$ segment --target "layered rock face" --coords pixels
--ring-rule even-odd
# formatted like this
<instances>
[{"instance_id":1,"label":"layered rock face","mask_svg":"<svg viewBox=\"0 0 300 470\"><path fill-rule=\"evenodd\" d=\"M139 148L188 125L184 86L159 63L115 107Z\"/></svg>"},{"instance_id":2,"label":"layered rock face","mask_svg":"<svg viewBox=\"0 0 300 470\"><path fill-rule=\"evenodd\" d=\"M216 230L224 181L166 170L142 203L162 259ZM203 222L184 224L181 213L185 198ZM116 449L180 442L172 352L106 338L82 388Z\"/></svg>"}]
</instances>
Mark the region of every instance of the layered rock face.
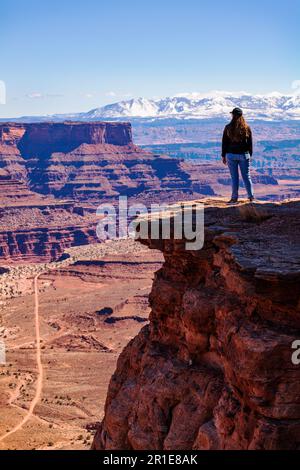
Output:
<instances>
[{"instance_id":1,"label":"layered rock face","mask_svg":"<svg viewBox=\"0 0 300 470\"><path fill-rule=\"evenodd\" d=\"M0 170L0 203L2 207L8 205L12 202L14 202L22 200L26 206L27 202L34 197L34 194L29 190L27 184L19 180L15 180L9 177L6 172L3 175ZM0 211L1 214L1 208Z\"/></svg>"},{"instance_id":2,"label":"layered rock face","mask_svg":"<svg viewBox=\"0 0 300 470\"><path fill-rule=\"evenodd\" d=\"M22 157L16 145L12 145L2 144L0 140L0 177L12 179L26 183L27 183L28 173L25 165L25 161Z\"/></svg>"},{"instance_id":3,"label":"layered rock face","mask_svg":"<svg viewBox=\"0 0 300 470\"><path fill-rule=\"evenodd\" d=\"M54 260L66 247L97 241L95 230L97 222L96 209L99 203L107 201L117 203L119 195L124 195L150 203L168 199L181 198L182 194L191 193L193 184L188 173L181 168L179 160L163 155L155 155L134 145L132 139L131 125L127 123L108 123L100 122L78 123L74 122L54 123L49 122L25 124L9 123L0 124L0 259L9 260L39 259Z\"/></svg>"},{"instance_id":4,"label":"layered rock face","mask_svg":"<svg viewBox=\"0 0 300 470\"><path fill-rule=\"evenodd\" d=\"M36 201L34 205L20 207L14 206L0 210L0 257L2 262L15 261L13 262L22 261L30 262L37 261L52 261L58 259L65 249L73 246L84 245L91 243L95 243L99 241L96 234L96 222L94 217L78 213L77 208L71 203L55 203L48 201Z\"/></svg>"},{"instance_id":5,"label":"layered rock face","mask_svg":"<svg viewBox=\"0 0 300 470\"><path fill-rule=\"evenodd\" d=\"M48 122L44 123L32 123L28 124L8 123L0 124L0 143L8 145L17 145L21 152L28 156L40 154L50 154L54 152L67 152L83 144L100 144L127 145L132 143L132 138L131 125L128 123L115 123L95 122L87 123L67 122L61 123Z\"/></svg>"},{"instance_id":6,"label":"layered rock face","mask_svg":"<svg viewBox=\"0 0 300 470\"><path fill-rule=\"evenodd\" d=\"M84 208L75 204L74 201L60 201L47 196L42 196L29 190L25 182L14 180L0 172L0 259L5 262L16 261L51 261L57 259L65 249L73 246L97 242L96 229L97 220L92 213L85 213Z\"/></svg>"},{"instance_id":7,"label":"layered rock face","mask_svg":"<svg viewBox=\"0 0 300 470\"><path fill-rule=\"evenodd\" d=\"M64 250L71 247L91 243L97 242L95 231L87 227L72 225L70 227L42 228L33 228L29 230L22 230L10 233L0 231L0 256L3 262L19 262L48 262L57 260Z\"/></svg>"},{"instance_id":8,"label":"layered rock face","mask_svg":"<svg viewBox=\"0 0 300 470\"><path fill-rule=\"evenodd\" d=\"M136 196L144 192L173 191L186 191L191 190L191 183L189 174L182 169L179 160L163 155L155 155L134 145L132 139L131 125L127 123L115 123L93 122L87 123L65 122L63 123L44 123L22 124L7 123L0 125L0 167L12 178L27 182L32 190L44 194L51 194L57 197L71 197L81 201L99 201L105 198L111 199L123 194L130 196Z\"/></svg>"},{"instance_id":9,"label":"layered rock face","mask_svg":"<svg viewBox=\"0 0 300 470\"><path fill-rule=\"evenodd\" d=\"M58 197L71 197L81 201L94 201L106 199L113 199L121 195L136 196L146 191L156 191L178 189L186 190L188 177L180 168L177 160L168 157L160 156L155 157L151 153L143 151L132 144L127 146L121 146L105 144L101 145L90 145L84 144L69 153L56 153L51 155L47 162L47 167L43 170L40 165L44 164L42 160L29 166L30 177L33 182L33 187L36 191L46 194L52 194Z\"/></svg>"},{"instance_id":10,"label":"layered rock face","mask_svg":"<svg viewBox=\"0 0 300 470\"><path fill-rule=\"evenodd\" d=\"M151 312L150 323L130 342L121 355L110 383L103 421L95 437L93 449L300 449L300 367L292 363L292 343L300 338L300 203L242 205L238 207L227 207L216 201L207 201L205 208L205 240L203 249L186 251L185 240L147 238L141 241L151 248L162 250L165 260L161 269L156 273L150 297Z\"/></svg>"}]
</instances>

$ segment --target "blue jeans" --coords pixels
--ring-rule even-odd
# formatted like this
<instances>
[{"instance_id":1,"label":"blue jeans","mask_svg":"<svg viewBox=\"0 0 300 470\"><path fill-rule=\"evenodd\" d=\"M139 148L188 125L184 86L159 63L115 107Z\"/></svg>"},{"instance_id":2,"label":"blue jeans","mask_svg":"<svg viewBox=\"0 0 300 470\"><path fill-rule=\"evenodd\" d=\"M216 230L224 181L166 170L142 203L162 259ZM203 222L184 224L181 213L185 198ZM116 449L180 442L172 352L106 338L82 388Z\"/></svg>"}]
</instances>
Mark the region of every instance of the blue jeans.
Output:
<instances>
[{"instance_id":1,"label":"blue jeans","mask_svg":"<svg viewBox=\"0 0 300 470\"><path fill-rule=\"evenodd\" d=\"M253 192L253 186L250 174L250 153L242 154L235 154L229 153L226 155L228 167L230 171L232 182L232 199L238 199L239 183L239 167L241 173L246 190L249 198L254 197Z\"/></svg>"}]
</instances>

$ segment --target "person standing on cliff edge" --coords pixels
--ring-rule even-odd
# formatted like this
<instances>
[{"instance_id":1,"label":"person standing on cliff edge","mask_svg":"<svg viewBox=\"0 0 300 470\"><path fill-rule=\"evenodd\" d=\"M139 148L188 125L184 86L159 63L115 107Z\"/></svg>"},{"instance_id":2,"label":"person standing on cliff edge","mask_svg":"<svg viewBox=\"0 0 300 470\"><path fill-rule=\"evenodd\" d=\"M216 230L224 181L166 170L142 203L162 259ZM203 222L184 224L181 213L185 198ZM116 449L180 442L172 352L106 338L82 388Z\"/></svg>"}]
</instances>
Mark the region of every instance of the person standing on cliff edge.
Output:
<instances>
[{"instance_id":1,"label":"person standing on cliff edge","mask_svg":"<svg viewBox=\"0 0 300 470\"><path fill-rule=\"evenodd\" d=\"M232 195L229 204L233 204L238 202L239 181L239 167L250 202L254 201L253 186L250 173L250 161L253 152L252 133L250 126L246 122L243 116L243 111L238 107L231 110L232 119L230 123L226 125L223 133L222 146L222 160L225 165L227 164L231 175L232 185Z\"/></svg>"}]
</instances>

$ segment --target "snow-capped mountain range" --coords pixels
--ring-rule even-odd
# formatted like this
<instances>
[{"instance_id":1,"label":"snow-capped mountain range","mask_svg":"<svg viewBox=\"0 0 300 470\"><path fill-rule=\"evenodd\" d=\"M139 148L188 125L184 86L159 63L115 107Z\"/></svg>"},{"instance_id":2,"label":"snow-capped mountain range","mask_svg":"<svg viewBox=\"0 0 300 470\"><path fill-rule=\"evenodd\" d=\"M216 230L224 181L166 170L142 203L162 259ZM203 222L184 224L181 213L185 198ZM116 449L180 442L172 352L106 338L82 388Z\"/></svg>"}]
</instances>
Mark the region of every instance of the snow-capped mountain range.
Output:
<instances>
[{"instance_id":1,"label":"snow-capped mountain range","mask_svg":"<svg viewBox=\"0 0 300 470\"><path fill-rule=\"evenodd\" d=\"M81 114L81 119L118 118L154 118L158 119L162 118L199 119L228 117L228 113L236 106L241 107L248 118L253 119L279 120L284 119L300 119L300 94L284 95L276 92L264 95L254 95L243 92L236 93L222 92L213 92L206 94L195 93L189 94L182 94L157 100L142 98L132 99L127 101L123 101L91 110L90 112Z\"/></svg>"},{"instance_id":2,"label":"snow-capped mountain range","mask_svg":"<svg viewBox=\"0 0 300 470\"><path fill-rule=\"evenodd\" d=\"M94 109L88 112L69 114L60 114L35 117L35 120L77 120L81 121L106 120L149 119L151 120L164 119L195 119L228 118L228 114L234 107L238 106L242 108L247 118L251 120L255 119L268 120L293 120L300 119L300 95L299 91L289 95L285 95L277 92L266 94L252 94L245 92L233 92L215 91L208 93L184 93L169 97L158 99L136 98L118 102ZM26 117L19 120L32 120L34 117Z\"/></svg>"}]
</instances>

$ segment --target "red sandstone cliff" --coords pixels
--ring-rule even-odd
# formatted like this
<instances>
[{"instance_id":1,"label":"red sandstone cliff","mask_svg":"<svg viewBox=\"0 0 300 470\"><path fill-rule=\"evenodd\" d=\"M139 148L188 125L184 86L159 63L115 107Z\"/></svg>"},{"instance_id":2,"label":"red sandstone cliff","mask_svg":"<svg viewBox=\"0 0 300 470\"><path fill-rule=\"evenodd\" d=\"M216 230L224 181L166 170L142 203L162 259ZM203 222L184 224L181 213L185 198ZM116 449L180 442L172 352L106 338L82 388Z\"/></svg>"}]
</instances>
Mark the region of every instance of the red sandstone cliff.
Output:
<instances>
[{"instance_id":1,"label":"red sandstone cliff","mask_svg":"<svg viewBox=\"0 0 300 470\"><path fill-rule=\"evenodd\" d=\"M205 208L205 247L198 251L186 251L184 241L145 239L144 243L163 252L165 260L162 268L156 273L150 297L151 312L150 323L129 343L118 360L117 369L110 382L103 421L95 437L93 449L300 449L300 367L292 364L292 342L300 337L300 201L282 204L246 205L239 209L212 202Z\"/></svg>"},{"instance_id":2,"label":"red sandstone cliff","mask_svg":"<svg viewBox=\"0 0 300 470\"><path fill-rule=\"evenodd\" d=\"M22 124L8 123L0 124L0 165L10 177L27 183L32 190L44 194L50 194L60 198L71 197L80 201L101 201L105 198L111 199L123 194L130 196L136 196L146 192L191 191L192 187L190 176L180 165L180 160L164 155L155 155L133 144L131 127L130 123L119 123L91 122L87 123L66 122L62 123L40 123Z\"/></svg>"},{"instance_id":3,"label":"red sandstone cliff","mask_svg":"<svg viewBox=\"0 0 300 470\"><path fill-rule=\"evenodd\" d=\"M3 170L0 174L0 259L5 262L12 261L51 261L56 259L63 253L64 249L73 246L97 242L96 229L97 220L91 213L85 213L84 208L76 205L73 201L59 200L46 196L42 196L29 190L25 182L11 179Z\"/></svg>"},{"instance_id":4,"label":"red sandstone cliff","mask_svg":"<svg viewBox=\"0 0 300 470\"><path fill-rule=\"evenodd\" d=\"M28 198L27 200L22 199L13 205L4 207L0 207L0 256L1 262L20 261L32 262L33 261L52 261L58 259L65 249L74 246L82 245L99 242L96 233L96 222L95 217L89 214L82 214L81 208L77 208L72 202L56 202L48 200L42 200L36 199L32 200Z\"/></svg>"},{"instance_id":5,"label":"red sandstone cliff","mask_svg":"<svg viewBox=\"0 0 300 470\"><path fill-rule=\"evenodd\" d=\"M181 168L179 160L163 155L155 155L134 145L132 141L131 125L127 123L108 123L100 122L78 123L74 122L50 123L25 124L7 123L0 124L0 259L9 260L56 259L66 247L97 241L95 230L97 222L95 211L98 204L107 200L116 202L119 195L125 195L129 197L160 201L170 197L181 197L182 193L190 193L193 185L188 174ZM89 206L89 212L82 207L82 201ZM81 206L76 208L75 202Z\"/></svg>"},{"instance_id":6,"label":"red sandstone cliff","mask_svg":"<svg viewBox=\"0 0 300 470\"><path fill-rule=\"evenodd\" d=\"M67 122L61 123L48 122L44 123L31 123L27 124L11 123L6 123L0 124L0 143L8 145L17 145L22 152L28 156L41 153L48 154L55 152L67 152L83 144L100 144L127 145L132 143L132 133L130 123L96 122L83 123L79 122Z\"/></svg>"}]
</instances>

